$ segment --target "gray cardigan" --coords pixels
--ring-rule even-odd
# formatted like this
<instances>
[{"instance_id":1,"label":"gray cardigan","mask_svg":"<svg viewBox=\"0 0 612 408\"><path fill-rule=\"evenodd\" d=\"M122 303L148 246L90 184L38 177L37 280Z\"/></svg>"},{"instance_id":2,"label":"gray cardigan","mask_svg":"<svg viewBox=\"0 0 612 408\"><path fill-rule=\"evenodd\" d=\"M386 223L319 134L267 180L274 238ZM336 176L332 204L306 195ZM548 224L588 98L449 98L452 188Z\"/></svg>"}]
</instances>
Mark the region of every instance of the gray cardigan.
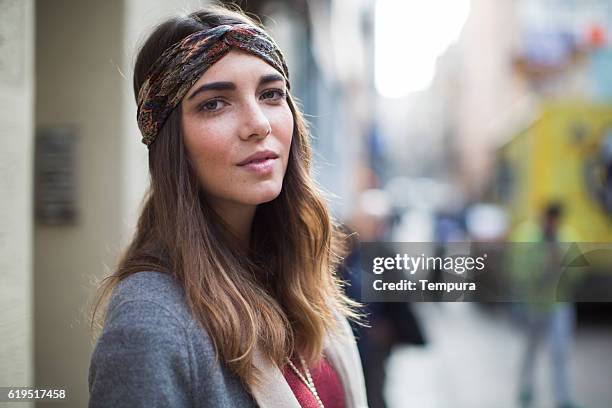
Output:
<instances>
[{"instance_id":1,"label":"gray cardigan","mask_svg":"<svg viewBox=\"0 0 612 408\"><path fill-rule=\"evenodd\" d=\"M255 364L264 374L263 383L260 389L248 389L216 359L211 340L188 311L183 290L176 280L169 275L157 272L139 272L121 281L114 290L109 303L106 322L92 354L89 374L90 408L109 407L117 408L128 407L196 407L200 408L225 407L300 407L279 369L261 357L261 353L256 349ZM366 403L362 372L354 340L346 319L340 318L346 337L342 340L329 338L326 342L325 353L337 372L344 385L347 407L365 407Z\"/></svg>"}]
</instances>

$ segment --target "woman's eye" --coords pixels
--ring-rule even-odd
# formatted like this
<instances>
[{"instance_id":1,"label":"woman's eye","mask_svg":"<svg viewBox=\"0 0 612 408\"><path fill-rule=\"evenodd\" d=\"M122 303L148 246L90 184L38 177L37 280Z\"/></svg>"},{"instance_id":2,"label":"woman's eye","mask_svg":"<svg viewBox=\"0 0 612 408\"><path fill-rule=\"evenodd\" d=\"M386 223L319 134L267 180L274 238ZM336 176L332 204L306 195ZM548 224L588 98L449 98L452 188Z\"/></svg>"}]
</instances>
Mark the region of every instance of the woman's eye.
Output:
<instances>
[{"instance_id":1,"label":"woman's eye","mask_svg":"<svg viewBox=\"0 0 612 408\"><path fill-rule=\"evenodd\" d=\"M266 99L277 100L284 99L286 95L285 91L278 89L271 89L273 90L268 90L266 91L261 95L262 99Z\"/></svg>"},{"instance_id":2,"label":"woman's eye","mask_svg":"<svg viewBox=\"0 0 612 408\"><path fill-rule=\"evenodd\" d=\"M205 102L199 106L199 110L209 112L213 112L218 110L222 107L223 103L221 100L212 100Z\"/></svg>"}]
</instances>

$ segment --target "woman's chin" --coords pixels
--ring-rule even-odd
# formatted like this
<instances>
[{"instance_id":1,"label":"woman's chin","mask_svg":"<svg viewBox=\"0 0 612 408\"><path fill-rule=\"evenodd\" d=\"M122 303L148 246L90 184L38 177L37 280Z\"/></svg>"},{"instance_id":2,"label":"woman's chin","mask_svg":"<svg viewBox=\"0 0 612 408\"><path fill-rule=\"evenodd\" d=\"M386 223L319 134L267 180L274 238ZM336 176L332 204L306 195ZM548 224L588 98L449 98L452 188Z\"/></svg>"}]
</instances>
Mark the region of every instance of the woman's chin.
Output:
<instances>
[{"instance_id":1,"label":"woman's chin","mask_svg":"<svg viewBox=\"0 0 612 408\"><path fill-rule=\"evenodd\" d=\"M252 204L256 205L265 203L273 200L278 197L281 191L282 184L281 186L266 186L266 188L258 189L249 193L248 201Z\"/></svg>"}]
</instances>

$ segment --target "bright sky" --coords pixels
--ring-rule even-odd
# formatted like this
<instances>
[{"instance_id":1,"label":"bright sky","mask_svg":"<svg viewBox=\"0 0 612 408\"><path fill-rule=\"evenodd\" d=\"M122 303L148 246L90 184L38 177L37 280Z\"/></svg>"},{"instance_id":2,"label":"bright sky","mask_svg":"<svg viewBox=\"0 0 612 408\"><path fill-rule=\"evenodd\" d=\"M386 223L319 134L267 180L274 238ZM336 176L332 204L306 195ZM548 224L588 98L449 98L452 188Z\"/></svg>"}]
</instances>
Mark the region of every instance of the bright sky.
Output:
<instances>
[{"instance_id":1,"label":"bright sky","mask_svg":"<svg viewBox=\"0 0 612 408\"><path fill-rule=\"evenodd\" d=\"M413 92L424 90L429 87L434 76L436 58L442 54L452 43L456 41L469 14L471 0L377 0L375 15L375 83L377 91L384 97L401 97Z\"/></svg>"}]
</instances>

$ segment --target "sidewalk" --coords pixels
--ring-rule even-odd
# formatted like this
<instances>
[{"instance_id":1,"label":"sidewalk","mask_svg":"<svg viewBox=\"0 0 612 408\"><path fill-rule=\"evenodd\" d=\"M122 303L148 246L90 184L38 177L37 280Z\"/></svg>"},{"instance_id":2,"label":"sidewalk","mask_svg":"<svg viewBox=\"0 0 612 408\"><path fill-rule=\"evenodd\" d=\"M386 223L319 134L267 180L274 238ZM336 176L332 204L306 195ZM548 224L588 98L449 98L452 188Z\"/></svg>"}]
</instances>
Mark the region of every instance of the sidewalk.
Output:
<instances>
[{"instance_id":1,"label":"sidewalk","mask_svg":"<svg viewBox=\"0 0 612 408\"><path fill-rule=\"evenodd\" d=\"M395 350L389 362L386 392L390 408L416 407L423 408L481 408L516 408L517 380L523 343L521 334L502 313L484 311L474 304L466 303L425 303L414 305L431 343L425 348L400 347ZM577 333L571 358L572 378L575 400L581 407L596 408L607 408L612 406L612 327L599 326L595 327L580 327ZM549 354L548 349L541 348L536 363L536 399L534 407L542 408L553 407Z\"/></svg>"}]
</instances>

